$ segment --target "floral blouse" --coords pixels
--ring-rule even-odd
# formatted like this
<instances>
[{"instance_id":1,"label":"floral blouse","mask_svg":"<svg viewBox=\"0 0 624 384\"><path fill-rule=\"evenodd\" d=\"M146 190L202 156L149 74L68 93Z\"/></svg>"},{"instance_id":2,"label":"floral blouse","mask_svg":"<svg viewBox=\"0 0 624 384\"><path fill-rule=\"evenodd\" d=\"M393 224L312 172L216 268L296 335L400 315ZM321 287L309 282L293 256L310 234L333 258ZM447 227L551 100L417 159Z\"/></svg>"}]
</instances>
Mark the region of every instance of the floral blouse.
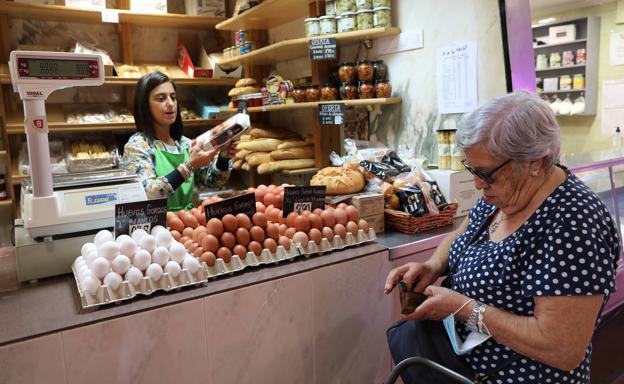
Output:
<instances>
[{"instance_id":1,"label":"floral blouse","mask_svg":"<svg viewBox=\"0 0 624 384\"><path fill-rule=\"evenodd\" d=\"M171 196L175 192L165 176L156 176L154 148L171 152L172 147L157 139L150 141L142 132L138 132L131 136L124 148L124 152L121 160L120 167L125 170L132 173L136 173L142 181L148 198L163 198ZM228 180L232 166L231 161L229 163L226 170L222 171L217 168L216 164L218 157L217 155L211 164L194 172L195 176L195 183L203 185L209 188L222 188ZM191 145L191 140L183 135L180 140L174 143L178 153L183 153L184 148L190 151Z\"/></svg>"}]
</instances>

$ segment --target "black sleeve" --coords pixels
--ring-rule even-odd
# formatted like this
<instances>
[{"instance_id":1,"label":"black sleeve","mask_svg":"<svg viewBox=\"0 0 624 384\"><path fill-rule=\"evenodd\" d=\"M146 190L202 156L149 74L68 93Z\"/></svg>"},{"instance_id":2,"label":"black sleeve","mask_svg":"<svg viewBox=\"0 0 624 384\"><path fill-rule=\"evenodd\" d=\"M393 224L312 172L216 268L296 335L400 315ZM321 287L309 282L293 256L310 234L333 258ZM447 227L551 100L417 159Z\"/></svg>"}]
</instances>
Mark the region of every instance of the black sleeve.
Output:
<instances>
[{"instance_id":1,"label":"black sleeve","mask_svg":"<svg viewBox=\"0 0 624 384\"><path fill-rule=\"evenodd\" d=\"M177 168L165 176L165 177L168 181L174 191L183 183L185 182L184 178L183 177L180 173Z\"/></svg>"},{"instance_id":2,"label":"black sleeve","mask_svg":"<svg viewBox=\"0 0 624 384\"><path fill-rule=\"evenodd\" d=\"M216 163L216 168L221 171L228 171L229 169L230 159L224 158L223 158L220 156L218 156Z\"/></svg>"}]
</instances>

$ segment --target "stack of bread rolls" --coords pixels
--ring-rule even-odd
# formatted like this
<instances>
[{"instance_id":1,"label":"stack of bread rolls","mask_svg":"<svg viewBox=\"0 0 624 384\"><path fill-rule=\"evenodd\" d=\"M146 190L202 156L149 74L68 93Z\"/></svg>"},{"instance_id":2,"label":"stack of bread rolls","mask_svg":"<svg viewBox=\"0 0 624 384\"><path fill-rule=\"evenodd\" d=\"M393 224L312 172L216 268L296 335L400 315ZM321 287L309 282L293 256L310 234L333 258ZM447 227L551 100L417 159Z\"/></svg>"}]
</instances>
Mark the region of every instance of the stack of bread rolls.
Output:
<instances>
[{"instance_id":1,"label":"stack of bread rolls","mask_svg":"<svg viewBox=\"0 0 624 384\"><path fill-rule=\"evenodd\" d=\"M258 93L261 91L257 84L256 80L252 78L243 78L238 80L234 87L228 92L228 96L229 96L233 99L237 97L251 94ZM232 103L229 107L233 107Z\"/></svg>"}]
</instances>

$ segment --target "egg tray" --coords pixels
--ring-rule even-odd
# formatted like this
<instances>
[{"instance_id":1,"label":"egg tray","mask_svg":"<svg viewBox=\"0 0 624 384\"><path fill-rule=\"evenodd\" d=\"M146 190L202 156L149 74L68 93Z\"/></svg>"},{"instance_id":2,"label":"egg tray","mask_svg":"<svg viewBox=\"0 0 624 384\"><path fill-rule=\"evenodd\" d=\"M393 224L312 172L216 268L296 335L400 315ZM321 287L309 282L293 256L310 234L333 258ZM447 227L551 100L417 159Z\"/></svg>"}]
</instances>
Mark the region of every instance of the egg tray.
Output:
<instances>
[{"instance_id":1,"label":"egg tray","mask_svg":"<svg viewBox=\"0 0 624 384\"><path fill-rule=\"evenodd\" d=\"M210 279L240 271L248 267L258 266L286 261L290 261L299 256L309 257L316 254L322 254L370 242L376 240L376 233L371 227L367 235L363 230L359 230L356 236L349 232L345 235L345 240L336 235L332 241L322 238L320 246L311 240L306 247L291 241L290 250L286 250L283 246L278 246L276 252L272 254L268 249L264 249L258 257L252 252L248 252L243 260L237 255L232 256L230 262L226 263L221 259L217 259L213 266L207 266L204 262L198 272L192 273L186 269L182 269L179 275L175 278L170 274L165 272L157 282L148 277L143 277L135 287L127 281L123 281L115 291L108 285L101 285L93 296L81 287L75 261L72 265L72 270L80 296L81 304L84 309L91 308L132 299L139 294L149 295L157 291L170 291L184 287L206 283Z\"/></svg>"}]
</instances>

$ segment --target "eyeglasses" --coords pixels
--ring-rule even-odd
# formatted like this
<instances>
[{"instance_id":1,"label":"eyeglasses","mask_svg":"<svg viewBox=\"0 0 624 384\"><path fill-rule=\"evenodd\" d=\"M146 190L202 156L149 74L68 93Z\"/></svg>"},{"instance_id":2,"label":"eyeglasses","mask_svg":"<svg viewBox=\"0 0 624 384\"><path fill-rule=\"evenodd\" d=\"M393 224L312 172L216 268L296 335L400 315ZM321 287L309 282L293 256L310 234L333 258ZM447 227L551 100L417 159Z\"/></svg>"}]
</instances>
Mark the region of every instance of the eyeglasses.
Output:
<instances>
[{"instance_id":1,"label":"eyeglasses","mask_svg":"<svg viewBox=\"0 0 624 384\"><path fill-rule=\"evenodd\" d=\"M466 159L462 159L461 163L466 169L469 172L473 175L478 177L484 181L489 184L494 184L494 174L503 167L511 161L511 159L509 159L490 171L485 171L474 168L467 163Z\"/></svg>"}]
</instances>

